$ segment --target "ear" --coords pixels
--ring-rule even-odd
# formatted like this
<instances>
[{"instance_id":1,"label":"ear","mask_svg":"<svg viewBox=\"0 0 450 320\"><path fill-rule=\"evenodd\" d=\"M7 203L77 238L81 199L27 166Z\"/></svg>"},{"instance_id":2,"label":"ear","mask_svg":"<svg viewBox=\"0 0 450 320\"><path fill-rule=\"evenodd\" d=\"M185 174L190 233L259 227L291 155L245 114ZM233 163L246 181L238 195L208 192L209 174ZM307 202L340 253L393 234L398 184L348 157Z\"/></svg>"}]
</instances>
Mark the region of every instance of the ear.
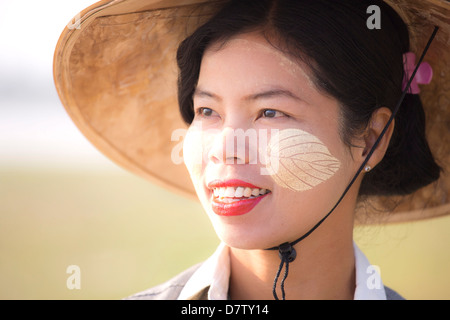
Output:
<instances>
[{"instance_id":1,"label":"ear","mask_svg":"<svg viewBox=\"0 0 450 320\"><path fill-rule=\"evenodd\" d=\"M367 156L384 129L388 122L392 114L391 110L385 107L382 107L373 112L372 116L363 138L364 142L364 148L361 148L359 156L361 157L361 164ZM386 152L389 145L390 140L392 136L395 124L395 120L393 120L384 134L381 139L379 143L368 161L367 165L373 168L382 160Z\"/></svg>"}]
</instances>

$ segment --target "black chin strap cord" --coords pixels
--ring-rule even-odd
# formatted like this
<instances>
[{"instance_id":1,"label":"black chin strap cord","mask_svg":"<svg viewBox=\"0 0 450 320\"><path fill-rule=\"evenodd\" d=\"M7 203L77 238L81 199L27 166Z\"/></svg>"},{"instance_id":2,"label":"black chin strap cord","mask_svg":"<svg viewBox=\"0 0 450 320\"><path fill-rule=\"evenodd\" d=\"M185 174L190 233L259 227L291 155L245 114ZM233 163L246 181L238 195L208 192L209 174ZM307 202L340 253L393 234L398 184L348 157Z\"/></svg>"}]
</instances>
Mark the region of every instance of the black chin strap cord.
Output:
<instances>
[{"instance_id":1,"label":"black chin strap cord","mask_svg":"<svg viewBox=\"0 0 450 320\"><path fill-rule=\"evenodd\" d=\"M285 272L281 283L282 299L285 300L285 295L284 284L289 272L289 263L294 261L296 257L296 251L293 247L293 243L286 242L275 248L279 250L279 255L281 262L274 281L273 290L273 295L275 300L279 300L276 291L276 285L278 281L279 276L285 263ZM267 250L273 250L272 249Z\"/></svg>"},{"instance_id":2,"label":"black chin strap cord","mask_svg":"<svg viewBox=\"0 0 450 320\"><path fill-rule=\"evenodd\" d=\"M282 300L285 300L285 291L284 286L289 270L289 263L293 262L297 255L294 245L295 245L306 238L326 220L339 204L350 189L353 184L366 165L375 150L376 149L385 133L394 119L409 89L413 79L435 36L439 28L435 26L434 30L428 41L428 42L418 62L397 104L394 109L390 118L367 155L365 159L348 185L337 202L329 212L314 226L305 234L293 242L286 242L278 246L267 249L265 250L278 250L280 259L281 261L277 272L275 278L273 286L273 295L275 300L279 300L276 290L278 280L284 265L285 267L285 271L281 283Z\"/></svg>"}]
</instances>

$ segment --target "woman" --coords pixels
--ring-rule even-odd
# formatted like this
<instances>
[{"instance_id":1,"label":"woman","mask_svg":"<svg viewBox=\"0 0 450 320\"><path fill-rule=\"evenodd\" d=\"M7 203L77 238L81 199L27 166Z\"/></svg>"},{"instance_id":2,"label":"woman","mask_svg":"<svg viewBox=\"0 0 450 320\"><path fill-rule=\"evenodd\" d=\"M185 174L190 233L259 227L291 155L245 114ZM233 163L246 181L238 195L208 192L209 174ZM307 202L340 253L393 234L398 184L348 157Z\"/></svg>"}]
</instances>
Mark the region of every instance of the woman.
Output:
<instances>
[{"instance_id":1,"label":"woman","mask_svg":"<svg viewBox=\"0 0 450 320\"><path fill-rule=\"evenodd\" d=\"M155 168L164 165L164 158L147 165L148 159L168 147L147 132L149 125L164 128L137 105L126 108L118 107L123 100L127 106L130 92L135 92L145 104L173 104L173 90L170 86L170 68L157 68L153 57L149 68L138 63L148 56L177 46L178 80L178 103L182 118L189 127L183 141L183 159L197 195L222 243L212 257L164 284L130 297L136 299L392 299L402 298L394 291L383 286L379 277L367 272L371 265L352 240L355 215L366 197L401 196L414 193L440 178L441 172L426 141L424 113L416 82L429 82L430 71L425 64L416 69L412 60L408 29L401 17L383 1L287 1L265 0L212 2L166 11L151 11L151 0L145 10L137 10L132 1L123 1L123 6L110 7L111 12L153 12L130 14L109 22L86 15L88 39L95 39L94 34L110 39L103 27L124 23L147 35L148 48L134 48L132 40L114 41L113 51L101 48L114 59L99 54L88 56L79 39L72 40L71 70L62 70L70 74L73 88L79 88L75 94L60 94L65 105L72 105L71 96L84 115L73 113L74 122L89 123L101 131L83 128L98 147L115 159L138 173L150 176L161 175ZM100 60L104 64L96 74L100 82L113 82L116 90L86 88L80 85L90 73L80 65L96 66ZM154 90L142 93L132 71L147 72L147 83ZM115 115L101 125L95 125L100 110L86 106L101 105ZM124 57L135 63L134 68L106 68ZM379 9L375 29L369 26L368 7ZM158 65L168 65L172 55L158 56ZM147 33L140 29L144 20L153 22ZM97 52L95 45L109 41L94 42L92 51ZM172 117L162 119L169 123L175 123ZM145 115L139 120L133 120L136 114ZM448 213L448 207L438 212ZM123 89L127 94L115 93Z\"/></svg>"}]
</instances>

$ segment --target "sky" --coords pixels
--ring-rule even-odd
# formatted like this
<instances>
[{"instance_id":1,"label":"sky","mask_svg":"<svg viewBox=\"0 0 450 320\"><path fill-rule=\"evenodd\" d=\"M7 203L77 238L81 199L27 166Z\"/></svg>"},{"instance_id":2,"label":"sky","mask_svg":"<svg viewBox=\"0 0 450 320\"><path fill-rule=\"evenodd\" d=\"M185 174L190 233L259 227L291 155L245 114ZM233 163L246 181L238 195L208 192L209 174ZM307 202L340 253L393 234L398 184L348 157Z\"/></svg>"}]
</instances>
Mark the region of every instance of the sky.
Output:
<instances>
[{"instance_id":1,"label":"sky","mask_svg":"<svg viewBox=\"0 0 450 320\"><path fill-rule=\"evenodd\" d=\"M95 0L28 0L22 1L0 0L0 167L15 166L26 166L98 167L107 168L113 164L92 146L77 129L65 111L59 99L53 82L52 67L54 50L59 37L65 26L82 10L95 2Z\"/></svg>"}]
</instances>

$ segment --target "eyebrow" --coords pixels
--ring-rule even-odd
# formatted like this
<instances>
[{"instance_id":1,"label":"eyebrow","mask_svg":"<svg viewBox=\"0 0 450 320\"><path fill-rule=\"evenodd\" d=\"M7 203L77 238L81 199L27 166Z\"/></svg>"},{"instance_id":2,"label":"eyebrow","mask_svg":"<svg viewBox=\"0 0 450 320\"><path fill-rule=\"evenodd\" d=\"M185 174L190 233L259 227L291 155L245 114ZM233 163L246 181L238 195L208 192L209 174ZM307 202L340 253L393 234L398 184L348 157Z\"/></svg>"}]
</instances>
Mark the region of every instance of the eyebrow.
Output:
<instances>
[{"instance_id":1,"label":"eyebrow","mask_svg":"<svg viewBox=\"0 0 450 320\"><path fill-rule=\"evenodd\" d=\"M221 98L220 97L210 92L200 89L197 87L194 92L193 95L193 97L202 97L211 98L215 100L219 100L220 102Z\"/></svg>"},{"instance_id":2,"label":"eyebrow","mask_svg":"<svg viewBox=\"0 0 450 320\"><path fill-rule=\"evenodd\" d=\"M268 90L246 96L243 100L253 100L268 99L276 97L285 97L300 101L304 101L289 90L281 89L272 89ZM200 97L204 97L211 98L218 101L222 101L221 97L213 93L200 89L202 88L197 88L194 92L193 96Z\"/></svg>"},{"instance_id":3,"label":"eyebrow","mask_svg":"<svg viewBox=\"0 0 450 320\"><path fill-rule=\"evenodd\" d=\"M277 97L285 97L300 101L303 101L299 97L290 91L289 90L281 89L271 89L273 90L262 91L262 92L251 95L248 96L243 99L248 100L252 100L267 99Z\"/></svg>"}]
</instances>

